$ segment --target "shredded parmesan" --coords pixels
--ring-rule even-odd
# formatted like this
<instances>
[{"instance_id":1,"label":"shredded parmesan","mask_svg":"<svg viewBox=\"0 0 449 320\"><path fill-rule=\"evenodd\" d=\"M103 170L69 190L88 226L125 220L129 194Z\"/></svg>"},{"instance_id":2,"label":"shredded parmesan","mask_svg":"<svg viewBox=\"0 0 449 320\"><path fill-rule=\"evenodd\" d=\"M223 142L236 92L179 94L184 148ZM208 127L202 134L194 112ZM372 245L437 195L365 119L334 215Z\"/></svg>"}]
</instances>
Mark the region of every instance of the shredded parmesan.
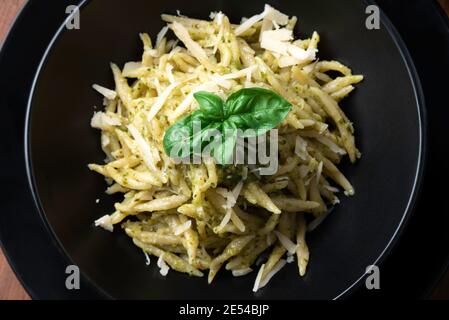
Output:
<instances>
[{"instance_id":1,"label":"shredded parmesan","mask_svg":"<svg viewBox=\"0 0 449 320\"><path fill-rule=\"evenodd\" d=\"M149 169L156 171L157 169L155 164L153 160L153 157L151 149L148 143L147 142L137 129L131 123L128 127L129 132L130 132L137 144L139 148L143 160Z\"/></svg>"},{"instance_id":2,"label":"shredded parmesan","mask_svg":"<svg viewBox=\"0 0 449 320\"><path fill-rule=\"evenodd\" d=\"M220 82L222 82L226 80L237 79L245 77L247 81L251 81L252 73L259 67L256 65L254 65L236 72L227 74L222 76L212 76L211 79L217 83L220 84ZM231 87L227 88L228 89Z\"/></svg>"},{"instance_id":3,"label":"shredded parmesan","mask_svg":"<svg viewBox=\"0 0 449 320\"><path fill-rule=\"evenodd\" d=\"M157 37L156 43L156 47L160 47L159 46L162 40L165 36L167 32L169 29L169 27L168 26L164 26L158 34Z\"/></svg>"},{"instance_id":4,"label":"shredded parmesan","mask_svg":"<svg viewBox=\"0 0 449 320\"><path fill-rule=\"evenodd\" d=\"M116 98L117 94L116 92L105 87L101 86L97 84L94 84L92 87L106 98L110 100L114 100Z\"/></svg>"},{"instance_id":5,"label":"shredded parmesan","mask_svg":"<svg viewBox=\"0 0 449 320\"><path fill-rule=\"evenodd\" d=\"M283 26L288 24L289 20L289 19L288 15L282 13L276 9L268 5L265 6L266 13L265 18L271 20L272 22Z\"/></svg>"},{"instance_id":6,"label":"shredded parmesan","mask_svg":"<svg viewBox=\"0 0 449 320\"><path fill-rule=\"evenodd\" d=\"M100 227L110 232L113 232L113 225L111 217L112 216L106 215L100 218L95 221L95 225L96 227Z\"/></svg>"},{"instance_id":7,"label":"shredded parmesan","mask_svg":"<svg viewBox=\"0 0 449 320\"><path fill-rule=\"evenodd\" d=\"M159 256L157 264L157 265L160 269L160 273L162 276L166 276L167 275L170 268L169 267L166 263L163 258L163 255Z\"/></svg>"},{"instance_id":8,"label":"shredded parmesan","mask_svg":"<svg viewBox=\"0 0 449 320\"><path fill-rule=\"evenodd\" d=\"M269 30L272 28L262 31L260 38L260 43L261 47L273 53L278 59L279 67L286 67L298 64L315 60L316 56L317 50L313 48L309 48L305 50L297 46L292 43L293 37L293 33L291 29L281 28L274 30Z\"/></svg>"},{"instance_id":9,"label":"shredded parmesan","mask_svg":"<svg viewBox=\"0 0 449 320\"><path fill-rule=\"evenodd\" d=\"M305 162L308 158L307 145L308 147L307 141L298 135L296 138L296 141L294 153L301 159Z\"/></svg>"},{"instance_id":10,"label":"shredded parmesan","mask_svg":"<svg viewBox=\"0 0 449 320\"><path fill-rule=\"evenodd\" d=\"M233 189L232 191L228 193L227 206L228 208L232 208L234 207L239 196L241 192L243 185L243 181L240 181Z\"/></svg>"},{"instance_id":11,"label":"shredded parmesan","mask_svg":"<svg viewBox=\"0 0 449 320\"><path fill-rule=\"evenodd\" d=\"M289 46L289 42L293 39L292 31L287 29L279 29L277 30L270 30L262 32L261 40L260 44L262 48L283 55L288 56L289 54L288 50Z\"/></svg>"},{"instance_id":12,"label":"shredded parmesan","mask_svg":"<svg viewBox=\"0 0 449 320\"><path fill-rule=\"evenodd\" d=\"M235 34L238 36L242 34L249 29L255 24L265 18L271 21L273 21L281 25L286 25L288 22L288 16L284 14L270 6L271 5L266 4L263 13L255 15L247 19L240 24L235 30Z\"/></svg>"},{"instance_id":13,"label":"shredded parmesan","mask_svg":"<svg viewBox=\"0 0 449 320\"><path fill-rule=\"evenodd\" d=\"M217 12L211 12L209 16L211 20L212 19L215 19L219 27L220 26L222 25L222 23L224 15L221 11Z\"/></svg>"},{"instance_id":14,"label":"shredded parmesan","mask_svg":"<svg viewBox=\"0 0 449 320\"><path fill-rule=\"evenodd\" d=\"M105 130L111 127L112 126L117 126L121 125L121 122L117 117L113 117L103 112L94 112L94 114L91 120L91 127L99 129Z\"/></svg>"},{"instance_id":15,"label":"shredded parmesan","mask_svg":"<svg viewBox=\"0 0 449 320\"><path fill-rule=\"evenodd\" d=\"M146 70L146 69L141 62L129 62L127 63L126 63L123 69L122 74L124 77L131 78L137 78L143 76Z\"/></svg>"},{"instance_id":16,"label":"shredded parmesan","mask_svg":"<svg viewBox=\"0 0 449 320\"><path fill-rule=\"evenodd\" d=\"M182 234L187 231L187 230L191 228L192 222L193 221L189 220L184 223L176 227L174 231L174 235L177 236L181 235Z\"/></svg>"},{"instance_id":17,"label":"shredded parmesan","mask_svg":"<svg viewBox=\"0 0 449 320\"><path fill-rule=\"evenodd\" d=\"M240 25L235 29L235 33L238 37L239 36L249 29L255 24L261 20L266 16L266 12L264 11L263 13L256 15L252 16L251 18L247 19Z\"/></svg>"},{"instance_id":18,"label":"shredded parmesan","mask_svg":"<svg viewBox=\"0 0 449 320\"><path fill-rule=\"evenodd\" d=\"M230 209L229 208L226 212L226 213L223 219L218 227L218 230L222 230L229 222L231 218L232 214L232 210Z\"/></svg>"},{"instance_id":19,"label":"shredded parmesan","mask_svg":"<svg viewBox=\"0 0 449 320\"><path fill-rule=\"evenodd\" d=\"M317 135L315 138L321 143L326 146L333 152L339 155L345 155L347 152L331 140L325 137L324 137Z\"/></svg>"},{"instance_id":20,"label":"shredded parmesan","mask_svg":"<svg viewBox=\"0 0 449 320\"><path fill-rule=\"evenodd\" d=\"M145 260L146 259L145 263L147 266L150 265L151 261L149 256L144 250L143 252L145 256Z\"/></svg>"},{"instance_id":21,"label":"shredded parmesan","mask_svg":"<svg viewBox=\"0 0 449 320\"><path fill-rule=\"evenodd\" d=\"M196 92L203 91L207 91L216 93L219 90L217 86L214 82L206 82L206 83L196 86L188 95L178 106L175 110L174 112L169 114L169 118L172 122L187 111L194 100L194 95Z\"/></svg>"},{"instance_id":22,"label":"shredded parmesan","mask_svg":"<svg viewBox=\"0 0 449 320\"><path fill-rule=\"evenodd\" d=\"M147 121L149 122L153 119L163 106L173 90L181 83L176 82L171 84L161 93L161 94L157 99L155 103L152 106L147 116Z\"/></svg>"},{"instance_id":23,"label":"shredded parmesan","mask_svg":"<svg viewBox=\"0 0 449 320\"><path fill-rule=\"evenodd\" d=\"M202 47L190 37L187 29L181 24L175 21L170 25L170 26L173 31L177 37L181 40L192 55L201 63L206 67L210 68L211 64L206 53Z\"/></svg>"},{"instance_id":24,"label":"shredded parmesan","mask_svg":"<svg viewBox=\"0 0 449 320\"><path fill-rule=\"evenodd\" d=\"M298 247L298 245L293 243L290 239L283 234L278 231L274 231L275 234L282 245L288 252L291 255L293 255L296 251Z\"/></svg>"},{"instance_id":25,"label":"shredded parmesan","mask_svg":"<svg viewBox=\"0 0 449 320\"><path fill-rule=\"evenodd\" d=\"M280 56L278 59L278 61L279 67L283 68L291 66L296 65L299 63L299 60L294 57L290 56Z\"/></svg>"},{"instance_id":26,"label":"shredded parmesan","mask_svg":"<svg viewBox=\"0 0 449 320\"><path fill-rule=\"evenodd\" d=\"M172 71L174 67L173 66L172 64L168 63L167 62L166 70L168 78L171 84L174 84L175 83L175 79Z\"/></svg>"}]
</instances>

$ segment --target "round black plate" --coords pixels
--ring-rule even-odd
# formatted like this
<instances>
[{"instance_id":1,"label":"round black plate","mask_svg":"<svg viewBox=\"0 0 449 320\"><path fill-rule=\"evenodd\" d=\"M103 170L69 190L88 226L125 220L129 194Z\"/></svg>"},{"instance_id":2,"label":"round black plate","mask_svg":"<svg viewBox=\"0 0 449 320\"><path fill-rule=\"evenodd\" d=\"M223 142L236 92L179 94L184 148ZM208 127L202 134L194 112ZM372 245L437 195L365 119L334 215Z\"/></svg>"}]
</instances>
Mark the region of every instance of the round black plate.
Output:
<instances>
[{"instance_id":1,"label":"round black plate","mask_svg":"<svg viewBox=\"0 0 449 320\"><path fill-rule=\"evenodd\" d=\"M133 9L133 19L118 27L108 23L119 11L122 18L128 16L123 4L113 1L102 7L102 1L95 1L82 8L82 30L62 32L54 43L43 65L35 89L32 104L30 141L33 170L41 207L49 224L68 254L81 270L112 297L199 298L251 298L252 276L242 282L223 274L214 285L207 286L204 280L192 280L183 275L172 273L166 278L159 277L156 270L145 268L141 254L121 233L110 234L91 228L91 221L111 209L111 203L106 196L98 207L94 202L104 187L103 182L85 169L86 163L101 160L102 156L98 150L98 134L88 127L93 103L101 104L97 96L89 89L91 82L112 83L106 66L110 60L120 62L138 58L139 46L137 37L131 37L144 29L154 35L161 26L159 20L146 18L152 10L174 12L173 8L180 8L183 13L194 16L205 16L206 11L182 10L187 4L177 3L169 8L147 9L148 2L135 1L140 10ZM403 57L391 37L396 37L388 23L384 22L380 31L361 31L366 17L364 13L365 5L355 1L343 9L330 1L325 3L330 12L318 14L314 4L273 4L286 12L297 13L302 18L300 33L305 34L317 28L323 39L321 56L338 59L349 64L357 72L365 74L367 78L350 100L344 105L356 125L364 157L356 168L345 168L358 190L357 196L344 202L319 231L311 237L312 257L310 272L304 281L297 279L292 265L280 274L256 298L332 298L341 294L363 275L366 266L376 260L384 251L405 216L422 154L417 103L415 93L413 69L402 47ZM207 11L221 9L226 12L235 12L236 2L211 3ZM238 7L239 16L257 12L260 5L248 4L248 8ZM345 29L339 29L340 20L344 20Z\"/></svg>"}]
</instances>

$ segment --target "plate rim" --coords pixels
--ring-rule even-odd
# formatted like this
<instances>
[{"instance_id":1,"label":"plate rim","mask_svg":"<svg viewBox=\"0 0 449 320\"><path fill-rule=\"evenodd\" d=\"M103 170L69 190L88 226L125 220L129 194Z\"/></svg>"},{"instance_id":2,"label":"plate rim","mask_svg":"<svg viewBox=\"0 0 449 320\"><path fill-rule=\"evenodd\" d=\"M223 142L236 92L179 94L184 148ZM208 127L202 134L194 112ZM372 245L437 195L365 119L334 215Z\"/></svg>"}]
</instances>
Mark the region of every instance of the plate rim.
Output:
<instances>
[{"instance_id":1,"label":"plate rim","mask_svg":"<svg viewBox=\"0 0 449 320\"><path fill-rule=\"evenodd\" d=\"M427 121L424 94L422 88L420 79L410 54L402 38L386 14L385 14L380 7L382 26L386 28L392 40L400 53L407 70L408 75L411 81L419 122L419 151L413 186L405 209L395 231L382 251L372 264L381 264L389 255L396 244L407 224L411 215L413 214L419 193L422 186L422 180L425 173L425 166L427 155ZM35 185L32 165L29 148L30 116L34 94L42 69L55 42L62 33L65 23L71 17L68 17L61 25L53 36L40 60L39 65L35 72L29 93L26 111L24 143L26 168L27 172L28 185L34 200L39 215L52 239L68 260L72 261L50 225L46 217L40 202L38 193ZM338 299L349 296L353 291L361 285L362 279L367 275L364 273L348 287L332 299ZM82 276L86 279L105 297L113 298L108 294L80 270ZM8 38L16 23L30 2L28 0L21 10L9 32ZM84 6L89 0L78 1L78 7ZM376 4L371 0L363 0L367 5ZM8 261L15 270L6 251L4 250ZM20 280L29 293L30 291L25 284ZM7 38L4 43L6 44Z\"/></svg>"}]
</instances>

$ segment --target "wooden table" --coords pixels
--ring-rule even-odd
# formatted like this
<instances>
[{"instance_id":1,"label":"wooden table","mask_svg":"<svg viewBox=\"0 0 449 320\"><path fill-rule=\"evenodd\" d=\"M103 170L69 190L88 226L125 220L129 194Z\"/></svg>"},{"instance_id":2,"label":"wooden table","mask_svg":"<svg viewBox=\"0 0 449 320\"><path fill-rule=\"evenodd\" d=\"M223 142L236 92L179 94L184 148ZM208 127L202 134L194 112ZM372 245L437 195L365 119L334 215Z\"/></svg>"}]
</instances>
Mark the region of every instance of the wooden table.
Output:
<instances>
[{"instance_id":1,"label":"wooden table","mask_svg":"<svg viewBox=\"0 0 449 320\"><path fill-rule=\"evenodd\" d=\"M21 285L14 274L0 249L0 300L8 299L9 300L29 300L30 298ZM0 0L0 43L3 41L15 16L25 2L25 0ZM449 299L449 271L445 278L438 287L433 295L433 298L440 299ZM439 0L440 3L449 16L449 0Z\"/></svg>"}]
</instances>

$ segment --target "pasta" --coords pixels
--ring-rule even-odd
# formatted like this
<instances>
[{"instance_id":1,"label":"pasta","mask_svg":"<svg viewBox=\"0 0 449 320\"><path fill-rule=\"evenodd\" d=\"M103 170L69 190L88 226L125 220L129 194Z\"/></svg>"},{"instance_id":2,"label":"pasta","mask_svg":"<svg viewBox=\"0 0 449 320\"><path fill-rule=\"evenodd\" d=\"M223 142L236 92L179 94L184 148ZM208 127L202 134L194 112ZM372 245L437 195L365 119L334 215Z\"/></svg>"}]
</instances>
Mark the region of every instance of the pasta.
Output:
<instances>
[{"instance_id":1,"label":"pasta","mask_svg":"<svg viewBox=\"0 0 449 320\"><path fill-rule=\"evenodd\" d=\"M231 270L234 276L243 276L255 270L257 259L266 258L258 273L254 291L265 285L273 275L296 256L299 276L305 276L309 258L307 236L329 213L329 206L339 203L338 193L341 188L348 197L354 194L353 187L337 166L346 155L353 164L361 155L355 145L354 128L339 104L364 77L353 74L349 68L336 61L321 61L317 59L319 36L315 31L309 39L294 39L293 32L297 20L267 5L264 11L235 25L221 12L211 14L211 21L164 14L161 19L167 23L158 35L154 46L148 34L141 34L143 52L141 61L126 63L122 69L111 63L115 86L113 90L94 84L94 89L104 96L104 111L94 113L91 125L101 131L101 147L106 155L105 164L90 164L89 168L105 177L108 183L107 194L123 194L123 201L116 203L112 214L98 218L95 224L112 232L114 225L120 224L128 236L148 256L157 256L161 272L166 275L168 267L200 278L207 271L209 284L221 269ZM277 171L271 175L261 175L257 165L222 166L212 157L195 164L180 163L165 153L163 142L165 133L169 127L198 108L195 93L206 90L225 99L238 89L255 87L270 89L285 99L293 106L285 119L277 126L279 147Z\"/></svg>"}]
</instances>

